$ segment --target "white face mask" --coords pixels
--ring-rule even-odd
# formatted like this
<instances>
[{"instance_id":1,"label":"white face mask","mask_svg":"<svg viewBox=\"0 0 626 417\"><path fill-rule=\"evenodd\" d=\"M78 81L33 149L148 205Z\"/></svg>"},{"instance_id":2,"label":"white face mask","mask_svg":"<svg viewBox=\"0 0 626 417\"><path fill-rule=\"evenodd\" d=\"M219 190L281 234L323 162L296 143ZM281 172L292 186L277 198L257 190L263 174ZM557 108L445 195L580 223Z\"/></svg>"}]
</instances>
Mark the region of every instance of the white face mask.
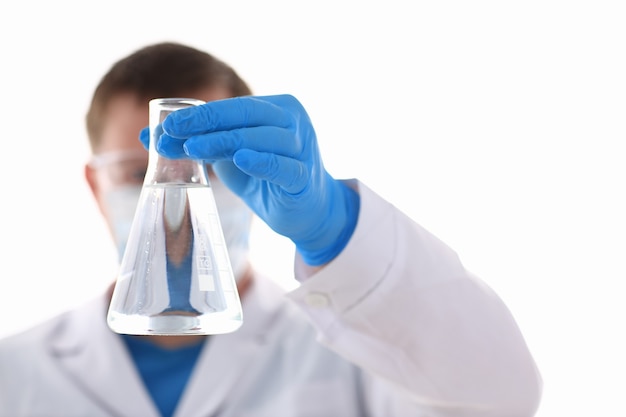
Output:
<instances>
[{"instance_id":1,"label":"white face mask","mask_svg":"<svg viewBox=\"0 0 626 417\"><path fill-rule=\"evenodd\" d=\"M121 262L129 236L134 216L142 189L142 185L129 185L112 188L104 194L104 202L108 216L109 223L118 254L118 260Z\"/></svg>"},{"instance_id":2,"label":"white face mask","mask_svg":"<svg viewBox=\"0 0 626 417\"><path fill-rule=\"evenodd\" d=\"M243 201L233 193L220 181L215 180L211 183L234 275L238 281L247 269L249 252L249 238L252 216L252 212ZM104 197L109 222L118 254L118 260L121 262L129 236L136 208L139 201L142 186L134 185L115 187L108 191Z\"/></svg>"},{"instance_id":3,"label":"white face mask","mask_svg":"<svg viewBox=\"0 0 626 417\"><path fill-rule=\"evenodd\" d=\"M249 241L252 217L252 212L246 204L220 181L214 179L211 184L216 203L221 224L232 267L236 280L239 280L246 271L249 261Z\"/></svg>"}]
</instances>

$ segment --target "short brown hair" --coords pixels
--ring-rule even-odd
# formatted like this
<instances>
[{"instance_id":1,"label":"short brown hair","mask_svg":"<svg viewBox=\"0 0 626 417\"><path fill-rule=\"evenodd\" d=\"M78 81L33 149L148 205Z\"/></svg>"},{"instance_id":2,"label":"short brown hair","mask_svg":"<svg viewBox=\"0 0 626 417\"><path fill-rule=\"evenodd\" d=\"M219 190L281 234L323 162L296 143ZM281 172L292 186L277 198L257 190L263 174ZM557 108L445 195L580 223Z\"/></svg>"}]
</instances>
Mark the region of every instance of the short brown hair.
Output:
<instances>
[{"instance_id":1,"label":"short brown hair","mask_svg":"<svg viewBox=\"0 0 626 417\"><path fill-rule=\"evenodd\" d=\"M251 91L248 86L231 67L213 56L195 48L172 42L165 42L144 47L115 63L100 81L95 90L86 117L86 127L92 151L96 151L99 144L108 105L113 98L125 93L129 93L135 96L137 100L146 102L153 98L162 97L187 96L200 89L215 87L225 87L233 97L251 95Z\"/></svg>"}]
</instances>

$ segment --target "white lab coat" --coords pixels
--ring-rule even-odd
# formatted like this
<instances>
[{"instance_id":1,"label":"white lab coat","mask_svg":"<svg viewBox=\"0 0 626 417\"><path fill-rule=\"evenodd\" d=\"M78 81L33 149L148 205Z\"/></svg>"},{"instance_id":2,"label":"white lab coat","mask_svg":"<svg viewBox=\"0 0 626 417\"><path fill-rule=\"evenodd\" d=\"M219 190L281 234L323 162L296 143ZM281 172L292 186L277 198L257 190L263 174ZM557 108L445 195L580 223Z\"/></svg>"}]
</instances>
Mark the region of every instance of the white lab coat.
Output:
<instances>
[{"instance_id":1,"label":"white lab coat","mask_svg":"<svg viewBox=\"0 0 626 417\"><path fill-rule=\"evenodd\" d=\"M176 417L427 417L531 417L537 408L541 392L541 379L516 323L504 304L490 289L466 271L452 250L360 183L361 209L358 226L348 246L330 265L309 277L306 268L296 259L296 275L303 284L285 297L271 281L259 276L243 300L244 325L235 333L210 337L201 354L176 413ZM105 322L107 302L104 297L32 329L0 341L0 417L158 417L158 413L141 381L122 340L108 329Z\"/></svg>"}]
</instances>

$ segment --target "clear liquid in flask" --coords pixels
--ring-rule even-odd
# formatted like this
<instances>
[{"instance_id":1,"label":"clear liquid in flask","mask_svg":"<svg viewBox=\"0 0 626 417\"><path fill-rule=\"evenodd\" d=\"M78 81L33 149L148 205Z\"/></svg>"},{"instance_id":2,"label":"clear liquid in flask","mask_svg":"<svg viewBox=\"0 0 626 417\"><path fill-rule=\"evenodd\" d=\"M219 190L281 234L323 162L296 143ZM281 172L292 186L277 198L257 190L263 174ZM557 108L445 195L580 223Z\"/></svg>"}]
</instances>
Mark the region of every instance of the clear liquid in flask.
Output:
<instances>
[{"instance_id":1,"label":"clear liquid in flask","mask_svg":"<svg viewBox=\"0 0 626 417\"><path fill-rule=\"evenodd\" d=\"M212 190L209 184L164 184L148 185L144 184L109 309L108 324L115 332L130 334L173 335L188 334L219 334L235 331L242 323L242 310Z\"/></svg>"}]
</instances>

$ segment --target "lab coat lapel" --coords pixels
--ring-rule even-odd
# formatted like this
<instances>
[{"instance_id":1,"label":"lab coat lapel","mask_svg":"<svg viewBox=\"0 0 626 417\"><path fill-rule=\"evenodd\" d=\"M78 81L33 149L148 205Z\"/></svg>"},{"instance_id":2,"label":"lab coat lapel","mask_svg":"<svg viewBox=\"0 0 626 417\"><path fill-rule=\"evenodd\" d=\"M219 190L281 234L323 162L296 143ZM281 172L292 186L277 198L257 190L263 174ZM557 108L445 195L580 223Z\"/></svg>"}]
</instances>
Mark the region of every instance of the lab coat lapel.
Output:
<instances>
[{"instance_id":1,"label":"lab coat lapel","mask_svg":"<svg viewBox=\"0 0 626 417\"><path fill-rule=\"evenodd\" d=\"M227 400L236 396L237 391L236 387L255 369L255 365L262 361L262 353L269 340L269 335L276 326L281 309L280 298L284 295L266 282L267 278L256 279L243 300L243 310L244 318L243 325L235 332L228 334L211 336L201 355L178 409L174 417L190 416L195 417L218 416L225 409L229 407Z\"/></svg>"},{"instance_id":2,"label":"lab coat lapel","mask_svg":"<svg viewBox=\"0 0 626 417\"><path fill-rule=\"evenodd\" d=\"M106 324L106 300L103 296L99 302L89 304L69 315L67 324L51 342L50 351L64 371L83 391L111 415L117 417L158 417L159 413L147 393L121 338L111 331Z\"/></svg>"}]
</instances>

